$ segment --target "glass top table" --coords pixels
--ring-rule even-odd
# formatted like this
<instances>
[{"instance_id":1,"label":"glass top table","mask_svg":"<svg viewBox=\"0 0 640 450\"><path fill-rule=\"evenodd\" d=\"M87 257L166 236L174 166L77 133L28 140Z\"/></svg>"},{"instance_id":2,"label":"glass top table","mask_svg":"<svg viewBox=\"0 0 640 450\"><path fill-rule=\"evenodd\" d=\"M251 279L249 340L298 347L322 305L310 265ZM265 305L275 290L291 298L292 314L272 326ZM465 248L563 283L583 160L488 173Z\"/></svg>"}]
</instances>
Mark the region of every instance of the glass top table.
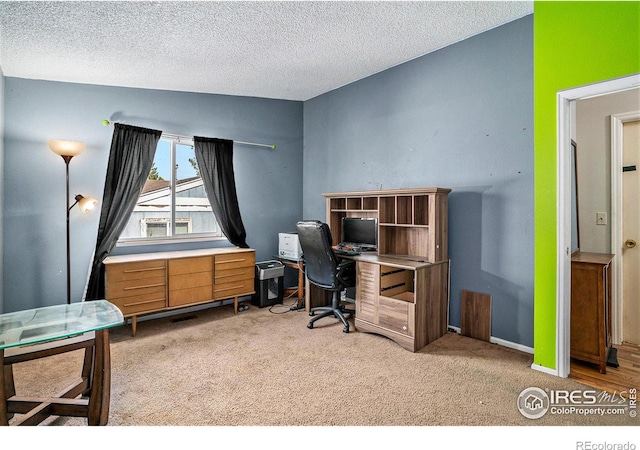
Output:
<instances>
[{"instance_id":1,"label":"glass top table","mask_svg":"<svg viewBox=\"0 0 640 450\"><path fill-rule=\"evenodd\" d=\"M0 425L37 425L50 416L86 417L88 425L106 425L108 421L110 397L110 356L109 329L124 324L123 314L116 306L105 300L94 300L85 302L44 307L0 315L0 412ZM85 355L82 369L78 381L52 397L25 397L16 394L13 371L13 365L84 348ZM48 372L41 375L47 377Z\"/></svg>"},{"instance_id":2,"label":"glass top table","mask_svg":"<svg viewBox=\"0 0 640 450\"><path fill-rule=\"evenodd\" d=\"M0 315L0 349L24 346L58 339L62 339L89 332L118 326L124 324L124 317L120 310L114 305L105 300L96 300L77 303L51 306L3 314Z\"/></svg>"}]
</instances>

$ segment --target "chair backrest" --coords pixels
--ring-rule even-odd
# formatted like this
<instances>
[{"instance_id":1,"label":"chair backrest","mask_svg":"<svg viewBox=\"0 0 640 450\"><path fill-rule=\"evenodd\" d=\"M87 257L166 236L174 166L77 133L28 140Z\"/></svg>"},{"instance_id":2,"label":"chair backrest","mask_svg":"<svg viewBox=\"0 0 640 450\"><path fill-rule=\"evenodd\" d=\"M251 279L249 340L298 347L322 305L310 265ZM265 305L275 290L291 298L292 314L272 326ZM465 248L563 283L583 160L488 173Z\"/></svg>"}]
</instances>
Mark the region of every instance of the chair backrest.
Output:
<instances>
[{"instance_id":1,"label":"chair backrest","mask_svg":"<svg viewBox=\"0 0 640 450\"><path fill-rule=\"evenodd\" d=\"M298 237L303 254L305 263L305 272L307 277L310 282L324 289L335 289L339 288L339 283L336 277L338 262L332 248L332 238L330 230L327 224L316 220L309 221L301 221L297 223Z\"/></svg>"}]
</instances>

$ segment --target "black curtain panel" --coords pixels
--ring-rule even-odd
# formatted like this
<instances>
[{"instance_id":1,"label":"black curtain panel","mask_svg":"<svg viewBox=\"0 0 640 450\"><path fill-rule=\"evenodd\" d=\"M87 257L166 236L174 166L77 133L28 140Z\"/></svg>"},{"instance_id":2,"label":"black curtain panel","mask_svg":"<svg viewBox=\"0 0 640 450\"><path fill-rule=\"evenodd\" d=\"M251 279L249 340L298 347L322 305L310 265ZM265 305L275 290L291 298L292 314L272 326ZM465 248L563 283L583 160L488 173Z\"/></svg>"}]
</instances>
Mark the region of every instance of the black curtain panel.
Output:
<instances>
[{"instance_id":1,"label":"black curtain panel","mask_svg":"<svg viewBox=\"0 0 640 450\"><path fill-rule=\"evenodd\" d=\"M85 297L86 300L102 299L105 295L105 278L103 261L111 252L128 221L150 172L158 142L161 136L161 131L121 124L115 124L107 170L102 203L102 207L97 236L97 240Z\"/></svg>"},{"instance_id":2,"label":"black curtain panel","mask_svg":"<svg viewBox=\"0 0 640 450\"><path fill-rule=\"evenodd\" d=\"M206 193L211 204L216 218L224 234L231 243L242 248L248 248L246 241L246 232L241 217L237 197L233 164L233 141L221 139L199 137L195 136L194 141L194 151Z\"/></svg>"}]
</instances>

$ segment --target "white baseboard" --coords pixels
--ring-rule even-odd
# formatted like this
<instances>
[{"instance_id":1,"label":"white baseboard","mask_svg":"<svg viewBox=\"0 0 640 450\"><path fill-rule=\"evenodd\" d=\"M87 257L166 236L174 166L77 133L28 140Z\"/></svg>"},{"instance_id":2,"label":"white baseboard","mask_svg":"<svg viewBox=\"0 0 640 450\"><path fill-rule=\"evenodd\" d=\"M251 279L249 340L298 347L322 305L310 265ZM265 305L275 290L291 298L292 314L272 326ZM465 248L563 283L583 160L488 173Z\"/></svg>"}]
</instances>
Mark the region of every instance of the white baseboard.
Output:
<instances>
[{"instance_id":1,"label":"white baseboard","mask_svg":"<svg viewBox=\"0 0 640 450\"><path fill-rule=\"evenodd\" d=\"M534 370L538 371L555 376L559 376L559 375L556 369L552 369L544 366L541 366L537 364L532 364L531 367Z\"/></svg>"},{"instance_id":2,"label":"white baseboard","mask_svg":"<svg viewBox=\"0 0 640 450\"><path fill-rule=\"evenodd\" d=\"M526 346L499 338L491 337L490 342L527 353L532 354L534 353L534 348Z\"/></svg>"},{"instance_id":3,"label":"white baseboard","mask_svg":"<svg viewBox=\"0 0 640 450\"><path fill-rule=\"evenodd\" d=\"M532 354L534 353L534 349L530 347L526 346L499 338L491 336L489 342L495 344L527 353ZM449 325L447 329L455 331L457 334L461 334L461 328Z\"/></svg>"}]
</instances>

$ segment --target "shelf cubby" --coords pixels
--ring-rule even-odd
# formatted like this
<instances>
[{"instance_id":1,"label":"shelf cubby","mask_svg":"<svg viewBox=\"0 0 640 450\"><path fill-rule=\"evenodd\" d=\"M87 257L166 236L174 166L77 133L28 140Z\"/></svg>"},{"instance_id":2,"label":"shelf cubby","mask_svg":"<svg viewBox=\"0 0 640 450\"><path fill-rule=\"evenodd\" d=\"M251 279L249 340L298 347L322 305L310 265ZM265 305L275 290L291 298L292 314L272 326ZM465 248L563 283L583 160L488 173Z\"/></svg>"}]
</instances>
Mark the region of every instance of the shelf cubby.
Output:
<instances>
[{"instance_id":1,"label":"shelf cubby","mask_svg":"<svg viewBox=\"0 0 640 450\"><path fill-rule=\"evenodd\" d=\"M414 225L429 225L429 196L425 195L416 195L414 198Z\"/></svg>"},{"instance_id":2,"label":"shelf cubby","mask_svg":"<svg viewBox=\"0 0 640 450\"><path fill-rule=\"evenodd\" d=\"M410 196L398 196L396 199L396 205L397 209L396 218L396 224L402 224L409 225L413 223L413 198Z\"/></svg>"},{"instance_id":3,"label":"shelf cubby","mask_svg":"<svg viewBox=\"0 0 640 450\"><path fill-rule=\"evenodd\" d=\"M344 198L331 198L330 201L330 209L333 210L345 210L346 208L346 199Z\"/></svg>"},{"instance_id":4,"label":"shelf cubby","mask_svg":"<svg viewBox=\"0 0 640 450\"><path fill-rule=\"evenodd\" d=\"M396 210L395 205L395 197L380 197L379 202L379 223L395 223L395 214Z\"/></svg>"},{"instance_id":5,"label":"shelf cubby","mask_svg":"<svg viewBox=\"0 0 640 450\"><path fill-rule=\"evenodd\" d=\"M386 297L409 302L414 302L414 281L413 277L414 273L412 270L400 269L388 266L380 266L380 295Z\"/></svg>"},{"instance_id":6,"label":"shelf cubby","mask_svg":"<svg viewBox=\"0 0 640 450\"><path fill-rule=\"evenodd\" d=\"M378 197L363 197L362 202L362 206L363 210L372 210L377 211L378 209Z\"/></svg>"},{"instance_id":7,"label":"shelf cubby","mask_svg":"<svg viewBox=\"0 0 640 450\"><path fill-rule=\"evenodd\" d=\"M380 225L379 236L383 236L379 241L379 253L383 254L402 255L408 255L429 258L429 253L431 249L429 228L424 227L422 228L414 227L387 225Z\"/></svg>"},{"instance_id":8,"label":"shelf cubby","mask_svg":"<svg viewBox=\"0 0 640 450\"><path fill-rule=\"evenodd\" d=\"M332 241L332 245L337 245L340 243L342 234L342 218L347 216L345 212L336 212L334 211L331 215L330 220L327 222L329 226L331 233Z\"/></svg>"},{"instance_id":9,"label":"shelf cubby","mask_svg":"<svg viewBox=\"0 0 640 450\"><path fill-rule=\"evenodd\" d=\"M347 206L347 210L361 210L362 208L362 198L358 197L354 198L347 198L346 201Z\"/></svg>"}]
</instances>

